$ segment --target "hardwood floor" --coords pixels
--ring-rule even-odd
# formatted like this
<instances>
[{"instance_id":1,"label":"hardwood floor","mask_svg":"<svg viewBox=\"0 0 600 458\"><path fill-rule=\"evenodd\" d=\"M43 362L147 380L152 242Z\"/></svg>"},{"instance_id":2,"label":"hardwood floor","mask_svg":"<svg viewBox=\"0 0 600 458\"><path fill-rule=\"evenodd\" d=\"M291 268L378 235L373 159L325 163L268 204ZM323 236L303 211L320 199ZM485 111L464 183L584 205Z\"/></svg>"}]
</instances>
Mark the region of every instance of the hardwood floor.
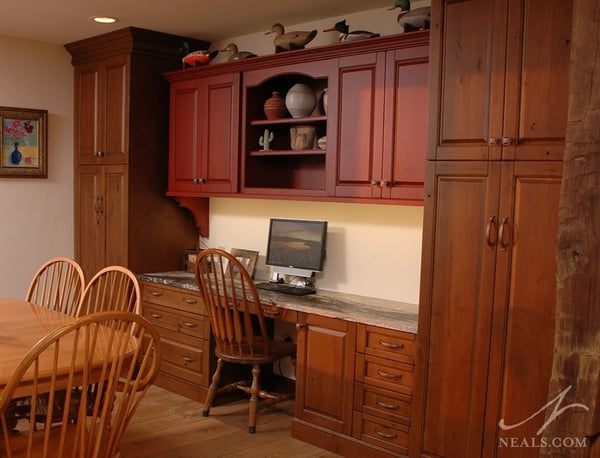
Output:
<instances>
[{"instance_id":1,"label":"hardwood floor","mask_svg":"<svg viewBox=\"0 0 600 458\"><path fill-rule=\"evenodd\" d=\"M254 435L247 432L248 410L248 402L244 400L213 407L209 417L202 417L200 404L153 385L143 399L121 441L120 449L123 458L196 458L201 456L218 457L325 457L330 458L340 456L290 437L294 406L294 401L287 401L260 409L257 422L257 431Z\"/></svg>"}]
</instances>

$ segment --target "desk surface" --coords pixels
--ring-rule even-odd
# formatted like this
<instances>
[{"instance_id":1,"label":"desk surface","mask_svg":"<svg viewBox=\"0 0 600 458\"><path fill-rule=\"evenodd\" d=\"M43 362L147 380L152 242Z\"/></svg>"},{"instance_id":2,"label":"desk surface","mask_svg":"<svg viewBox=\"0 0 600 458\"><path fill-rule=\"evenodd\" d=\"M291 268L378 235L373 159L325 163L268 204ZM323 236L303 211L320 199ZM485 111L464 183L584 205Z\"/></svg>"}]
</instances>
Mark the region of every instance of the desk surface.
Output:
<instances>
[{"instance_id":1,"label":"desk surface","mask_svg":"<svg viewBox=\"0 0 600 458\"><path fill-rule=\"evenodd\" d=\"M261 301L268 305L275 305L282 308L301 312L314 313L330 317L413 333L417 333L417 304L413 304L323 290L317 290L317 293L303 296L299 296L263 290L259 290ZM137 275L140 280L188 290L198 292L199 290L193 273L181 271L152 273Z\"/></svg>"}]
</instances>

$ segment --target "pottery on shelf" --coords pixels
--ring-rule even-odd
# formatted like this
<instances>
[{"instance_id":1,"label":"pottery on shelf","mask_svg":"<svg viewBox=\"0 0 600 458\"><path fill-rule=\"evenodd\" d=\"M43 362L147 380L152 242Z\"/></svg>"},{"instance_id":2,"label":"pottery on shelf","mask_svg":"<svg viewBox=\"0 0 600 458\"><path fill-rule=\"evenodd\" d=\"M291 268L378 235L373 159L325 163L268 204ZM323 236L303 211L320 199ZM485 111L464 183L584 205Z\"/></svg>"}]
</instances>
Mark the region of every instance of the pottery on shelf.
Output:
<instances>
[{"instance_id":1,"label":"pottery on shelf","mask_svg":"<svg viewBox=\"0 0 600 458\"><path fill-rule=\"evenodd\" d=\"M283 99L278 91L273 91L271 97L265 101L264 106L264 111L265 115L268 120L272 120L287 117L287 111L284 99Z\"/></svg>"},{"instance_id":2,"label":"pottery on shelf","mask_svg":"<svg viewBox=\"0 0 600 458\"><path fill-rule=\"evenodd\" d=\"M315 126L307 125L299 125L290 127L290 145L292 150L301 150L312 149L314 144Z\"/></svg>"},{"instance_id":3,"label":"pottery on shelf","mask_svg":"<svg viewBox=\"0 0 600 458\"><path fill-rule=\"evenodd\" d=\"M328 113L328 88L324 88L326 89L323 89L322 100L323 112L326 116Z\"/></svg>"},{"instance_id":4,"label":"pottery on shelf","mask_svg":"<svg viewBox=\"0 0 600 458\"><path fill-rule=\"evenodd\" d=\"M293 118L297 118L309 116L315 108L316 102L316 97L314 91L308 85L301 83L296 83L288 91L285 98L285 106Z\"/></svg>"}]
</instances>

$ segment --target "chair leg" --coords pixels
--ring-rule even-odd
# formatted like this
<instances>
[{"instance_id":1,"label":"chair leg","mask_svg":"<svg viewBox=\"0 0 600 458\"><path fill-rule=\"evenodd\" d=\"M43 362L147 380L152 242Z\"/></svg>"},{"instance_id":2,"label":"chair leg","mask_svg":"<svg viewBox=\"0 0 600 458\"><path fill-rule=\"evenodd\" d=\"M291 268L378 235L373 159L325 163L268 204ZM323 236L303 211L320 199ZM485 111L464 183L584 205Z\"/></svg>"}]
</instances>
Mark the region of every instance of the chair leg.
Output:
<instances>
[{"instance_id":1,"label":"chair leg","mask_svg":"<svg viewBox=\"0 0 600 458\"><path fill-rule=\"evenodd\" d=\"M221 375L221 371L224 363L220 357L217 362L217 366L212 378L208 393L206 398L204 407L202 411L202 416L206 417L208 416L214 400L218 387Z\"/></svg>"},{"instance_id":2,"label":"chair leg","mask_svg":"<svg viewBox=\"0 0 600 458\"><path fill-rule=\"evenodd\" d=\"M249 425L248 429L249 433L255 433L256 429L256 423L258 402L259 384L260 366L255 364L252 370L252 384L250 390L249 413Z\"/></svg>"}]
</instances>

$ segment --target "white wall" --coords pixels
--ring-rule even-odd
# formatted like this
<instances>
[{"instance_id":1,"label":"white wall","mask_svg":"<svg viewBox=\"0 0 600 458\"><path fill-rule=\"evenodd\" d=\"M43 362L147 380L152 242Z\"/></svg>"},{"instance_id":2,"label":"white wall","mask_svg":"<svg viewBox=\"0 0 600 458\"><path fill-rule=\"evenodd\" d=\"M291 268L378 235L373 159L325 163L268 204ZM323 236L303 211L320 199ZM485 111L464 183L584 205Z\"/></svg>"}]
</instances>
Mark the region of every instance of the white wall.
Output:
<instances>
[{"instance_id":1,"label":"white wall","mask_svg":"<svg viewBox=\"0 0 600 458\"><path fill-rule=\"evenodd\" d=\"M69 55L62 46L47 44L0 36L0 60L2 67L0 74L0 105L6 107L18 107L48 110L48 179L14 178L0 178L0 296L22 298L37 267L48 258L59 255L74 256L73 207L73 73Z\"/></svg>"},{"instance_id":2,"label":"white wall","mask_svg":"<svg viewBox=\"0 0 600 458\"><path fill-rule=\"evenodd\" d=\"M256 278L268 278L268 267L264 265L269 221L269 217L286 217L328 220L327 254L324 271L316 276L317 287L350 293L417 303L418 295L423 212L421 207L388 205L262 200L221 198L211 200L210 239L201 241L209 246L228 249L239 248L259 251L260 255L256 274Z\"/></svg>"}]
</instances>

